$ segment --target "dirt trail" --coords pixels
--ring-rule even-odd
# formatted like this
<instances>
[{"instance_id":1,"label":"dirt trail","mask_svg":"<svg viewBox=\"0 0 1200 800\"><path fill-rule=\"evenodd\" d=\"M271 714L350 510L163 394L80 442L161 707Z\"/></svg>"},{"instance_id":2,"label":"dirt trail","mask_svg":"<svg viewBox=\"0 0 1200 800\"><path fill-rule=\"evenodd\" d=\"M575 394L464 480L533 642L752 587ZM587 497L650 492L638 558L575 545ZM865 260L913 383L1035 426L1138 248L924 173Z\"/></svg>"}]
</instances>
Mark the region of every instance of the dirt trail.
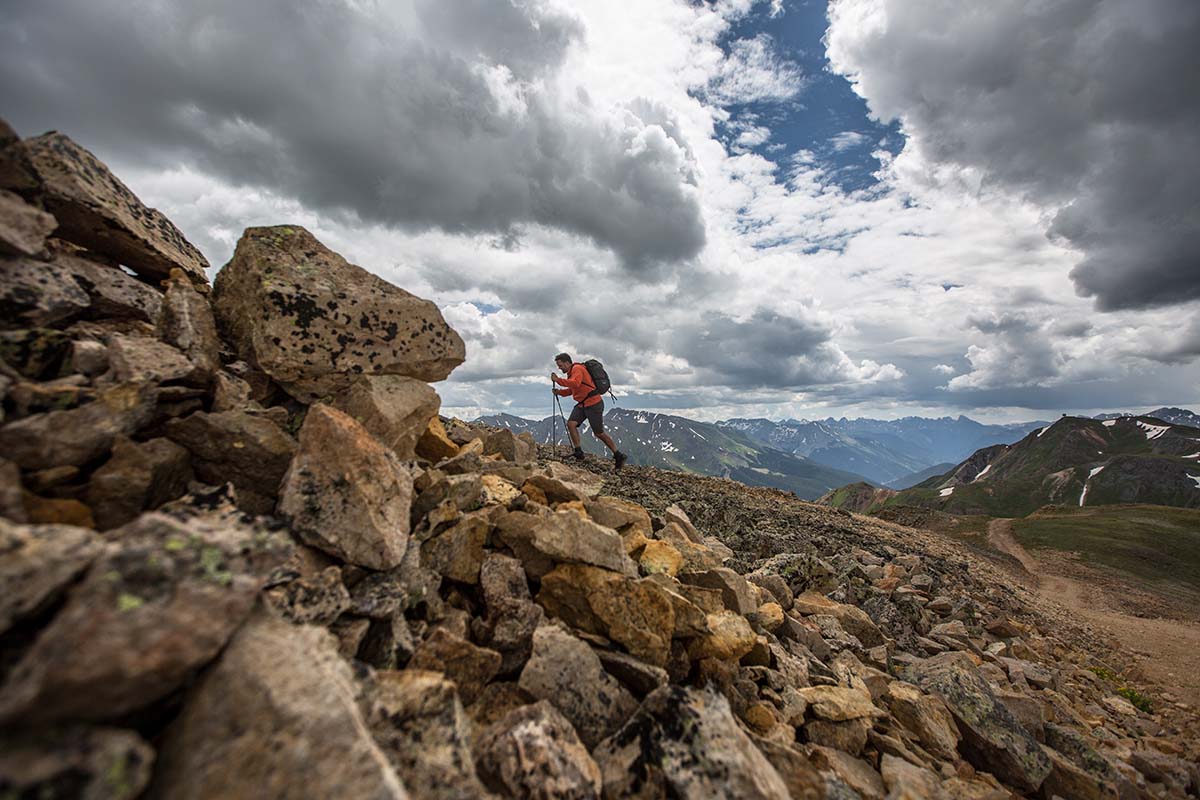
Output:
<instances>
[{"instance_id":1,"label":"dirt trail","mask_svg":"<svg viewBox=\"0 0 1200 800\"><path fill-rule=\"evenodd\" d=\"M988 524L988 542L991 547L1016 559L1032 579L1033 584L1042 598L1061 606L1077 618L1090 625L1098 632L1114 639L1125 649L1141 656L1139 666L1148 678L1192 705L1200 705L1200 676L1195 668L1196 653L1200 653L1200 624L1183 620L1139 617L1126 613L1120 595L1106 590L1100 581L1088 582L1064 575L1050 568L1050 561L1042 562L1032 556L1012 535L1012 519L994 519Z\"/></svg>"}]
</instances>

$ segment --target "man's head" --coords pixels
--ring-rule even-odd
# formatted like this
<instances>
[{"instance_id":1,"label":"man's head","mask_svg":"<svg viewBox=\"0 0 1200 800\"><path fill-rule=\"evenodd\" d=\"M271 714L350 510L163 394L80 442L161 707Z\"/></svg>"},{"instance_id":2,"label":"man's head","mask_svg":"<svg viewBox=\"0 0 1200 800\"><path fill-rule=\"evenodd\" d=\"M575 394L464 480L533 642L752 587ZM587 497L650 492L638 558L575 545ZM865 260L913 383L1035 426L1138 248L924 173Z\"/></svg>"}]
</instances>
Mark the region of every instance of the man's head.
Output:
<instances>
[{"instance_id":1,"label":"man's head","mask_svg":"<svg viewBox=\"0 0 1200 800\"><path fill-rule=\"evenodd\" d=\"M563 352L565 353L559 353L555 358L555 362L560 371L564 373L568 373L573 362L573 360L570 354Z\"/></svg>"}]
</instances>

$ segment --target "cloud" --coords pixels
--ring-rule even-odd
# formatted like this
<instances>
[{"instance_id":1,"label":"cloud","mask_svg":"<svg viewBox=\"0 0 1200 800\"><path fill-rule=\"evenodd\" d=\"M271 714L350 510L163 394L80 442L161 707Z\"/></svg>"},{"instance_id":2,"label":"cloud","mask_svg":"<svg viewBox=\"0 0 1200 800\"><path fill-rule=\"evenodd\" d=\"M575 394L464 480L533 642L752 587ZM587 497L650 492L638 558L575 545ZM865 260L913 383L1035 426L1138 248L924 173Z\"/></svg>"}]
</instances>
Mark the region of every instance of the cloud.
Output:
<instances>
[{"instance_id":1,"label":"cloud","mask_svg":"<svg viewBox=\"0 0 1200 800\"><path fill-rule=\"evenodd\" d=\"M1078 294L1093 297L1100 310L1165 306L1200 297L1200 128L1200 6L1191 0L1150 0L1132 5L1124 0L1024 1L980 4L901 0L832 0L827 41L832 68L849 78L880 120L899 120L908 139L902 158L926 166L931 173L947 166L974 175L976 181L1025 196L1048 210L1046 231L1083 255L1070 273Z\"/></svg>"},{"instance_id":2,"label":"cloud","mask_svg":"<svg viewBox=\"0 0 1200 800\"><path fill-rule=\"evenodd\" d=\"M852 131L844 131L837 134L830 139L830 143L834 150L838 152L843 152L859 146L867 141L868 137L864 134Z\"/></svg>"},{"instance_id":3,"label":"cloud","mask_svg":"<svg viewBox=\"0 0 1200 800\"><path fill-rule=\"evenodd\" d=\"M730 45L728 57L722 61L717 72L711 79L705 93L708 100L719 105L779 102L793 99L802 91L805 81L800 67L779 55L771 38L764 33L750 38L735 39Z\"/></svg>"},{"instance_id":4,"label":"cloud","mask_svg":"<svg viewBox=\"0 0 1200 800\"><path fill-rule=\"evenodd\" d=\"M235 184L291 196L311 209L348 213L363 221L414 230L433 228L459 233L506 232L525 223L546 225L588 238L618 254L627 272L656 276L663 266L696 256L706 243L693 156L666 108L629 97L622 106L595 105L560 73L571 51L585 46L583 22L558 3L418 0L385 4L291 0L213 0L203 3L145 0L46 0L22 5L0 28L0 90L14 123L53 125L121 161L166 166L187 163Z\"/></svg>"}]
</instances>

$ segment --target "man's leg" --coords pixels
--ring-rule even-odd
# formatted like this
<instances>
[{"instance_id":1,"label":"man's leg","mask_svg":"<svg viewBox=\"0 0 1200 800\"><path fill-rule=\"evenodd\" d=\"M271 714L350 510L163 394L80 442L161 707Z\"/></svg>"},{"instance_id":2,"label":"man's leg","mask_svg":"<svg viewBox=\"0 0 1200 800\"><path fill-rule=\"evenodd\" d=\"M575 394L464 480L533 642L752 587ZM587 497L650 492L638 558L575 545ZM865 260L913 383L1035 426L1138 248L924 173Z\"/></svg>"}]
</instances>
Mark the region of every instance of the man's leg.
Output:
<instances>
[{"instance_id":1,"label":"man's leg","mask_svg":"<svg viewBox=\"0 0 1200 800\"><path fill-rule=\"evenodd\" d=\"M596 436L615 454L617 450L614 440L606 433L600 433Z\"/></svg>"},{"instance_id":2,"label":"man's leg","mask_svg":"<svg viewBox=\"0 0 1200 800\"><path fill-rule=\"evenodd\" d=\"M567 424L569 436L574 448L576 449L580 449L581 445L580 435L578 430L579 422L573 419L570 419Z\"/></svg>"}]
</instances>

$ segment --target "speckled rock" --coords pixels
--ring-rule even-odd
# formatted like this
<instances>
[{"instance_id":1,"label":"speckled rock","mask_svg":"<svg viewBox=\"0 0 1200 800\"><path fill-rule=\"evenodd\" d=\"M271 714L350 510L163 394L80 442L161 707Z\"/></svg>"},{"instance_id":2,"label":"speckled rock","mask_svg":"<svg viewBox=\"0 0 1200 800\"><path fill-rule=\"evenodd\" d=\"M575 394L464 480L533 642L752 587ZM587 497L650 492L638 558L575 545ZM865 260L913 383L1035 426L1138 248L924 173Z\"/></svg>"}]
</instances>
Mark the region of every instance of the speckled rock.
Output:
<instances>
[{"instance_id":1,"label":"speckled rock","mask_svg":"<svg viewBox=\"0 0 1200 800\"><path fill-rule=\"evenodd\" d=\"M580 738L588 747L592 747L617 730L638 707L634 698L622 685L605 672L598 657L586 644L555 625L544 625L535 632L533 639L533 651L519 678L519 688L536 698L549 701L571 722Z\"/></svg>"},{"instance_id":2,"label":"speckled rock","mask_svg":"<svg viewBox=\"0 0 1200 800\"><path fill-rule=\"evenodd\" d=\"M66 603L11 672L0 694L0 721L103 720L132 712L176 689L217 654L251 610L265 574L284 560L291 546L284 534L256 530L224 515L197 515L184 518L151 511L120 530L81 584L70 591Z\"/></svg>"},{"instance_id":3,"label":"speckled rock","mask_svg":"<svg viewBox=\"0 0 1200 800\"><path fill-rule=\"evenodd\" d=\"M481 776L488 785L507 796L543 800L588 800L598 798L601 784L599 769L580 740L571 724L552 704L544 700L511 711L483 731L474 749Z\"/></svg>"},{"instance_id":4,"label":"speckled rock","mask_svg":"<svg viewBox=\"0 0 1200 800\"><path fill-rule=\"evenodd\" d=\"M183 272L173 269L168 279L159 314L156 319L156 331L160 339L182 351L194 367L193 382L205 387L220 368L220 343L214 318L206 296L197 291Z\"/></svg>"},{"instance_id":5,"label":"speckled rock","mask_svg":"<svg viewBox=\"0 0 1200 800\"><path fill-rule=\"evenodd\" d=\"M333 405L351 416L402 460L411 460L416 456L416 444L440 409L440 400L435 390L422 380L394 375L358 376L348 388L334 399Z\"/></svg>"},{"instance_id":6,"label":"speckled rock","mask_svg":"<svg viewBox=\"0 0 1200 800\"><path fill-rule=\"evenodd\" d=\"M501 662L500 654L494 650L477 646L444 628L436 628L432 634L417 646L409 667L441 672L457 686L458 693L465 703L471 703L486 684L496 676Z\"/></svg>"},{"instance_id":7,"label":"speckled rock","mask_svg":"<svg viewBox=\"0 0 1200 800\"><path fill-rule=\"evenodd\" d=\"M291 524L294 533L307 543L347 562L372 569L387 570L400 565L408 546L409 520L413 480L408 470L389 451L349 416L331 407L319 404L310 408L300 432L299 447L281 487L278 510Z\"/></svg>"},{"instance_id":8,"label":"speckled rock","mask_svg":"<svg viewBox=\"0 0 1200 800\"><path fill-rule=\"evenodd\" d=\"M987 682L964 653L951 652L919 662L911 667L915 682L925 690L941 698L955 719L963 739L958 748L972 765L992 773L1005 782L1025 792L1035 792L1051 771L1050 761L1039 745L1004 705L994 695Z\"/></svg>"},{"instance_id":9,"label":"speckled rock","mask_svg":"<svg viewBox=\"0 0 1200 800\"><path fill-rule=\"evenodd\" d=\"M29 204L13 193L0 189L0 254L32 256L43 251L47 237L58 224L52 216Z\"/></svg>"},{"instance_id":10,"label":"speckled rock","mask_svg":"<svg viewBox=\"0 0 1200 800\"><path fill-rule=\"evenodd\" d=\"M145 278L165 278L173 267L180 269L198 286L207 286L206 270L209 266L204 257L160 211L148 208L90 152L61 133L52 132L22 141L21 146L39 182L44 207L58 220L57 236L112 258Z\"/></svg>"},{"instance_id":11,"label":"speckled rock","mask_svg":"<svg viewBox=\"0 0 1200 800\"><path fill-rule=\"evenodd\" d=\"M409 796L391 765L374 741L356 702L360 694L351 666L338 655L335 638L320 628L290 625L263 612L241 628L215 666L189 694L184 709L167 731L151 791L152 797L192 800L215 797L238 798L364 797L374 800L406 800Z\"/></svg>"},{"instance_id":12,"label":"speckled rock","mask_svg":"<svg viewBox=\"0 0 1200 800\"><path fill-rule=\"evenodd\" d=\"M193 375L195 367L179 349L157 339L148 337L113 334L108 341L108 350L112 376L120 382L151 382L156 383L182 381Z\"/></svg>"},{"instance_id":13,"label":"speckled rock","mask_svg":"<svg viewBox=\"0 0 1200 800\"><path fill-rule=\"evenodd\" d=\"M732 800L786 800L791 797L783 779L738 725L725 698L712 690L702 691L667 685L650 694L627 724L592 751L602 773L604 797L675 797L687 800L708 800L722 798Z\"/></svg>"},{"instance_id":14,"label":"speckled rock","mask_svg":"<svg viewBox=\"0 0 1200 800\"><path fill-rule=\"evenodd\" d=\"M491 797L477 777L469 743L469 725L453 682L437 673L413 668L401 672L387 671L378 673L368 684L368 718L372 733L381 750L396 770L404 785L415 797L436 800L453 800Z\"/></svg>"},{"instance_id":15,"label":"speckled rock","mask_svg":"<svg viewBox=\"0 0 1200 800\"><path fill-rule=\"evenodd\" d=\"M308 403L343 391L358 374L402 375L432 382L446 378L465 358L464 342L445 322L437 307L379 278L329 250L304 228L289 226L246 229L231 261L217 274L212 304L222 333L243 359L261 368L295 397Z\"/></svg>"}]
</instances>

